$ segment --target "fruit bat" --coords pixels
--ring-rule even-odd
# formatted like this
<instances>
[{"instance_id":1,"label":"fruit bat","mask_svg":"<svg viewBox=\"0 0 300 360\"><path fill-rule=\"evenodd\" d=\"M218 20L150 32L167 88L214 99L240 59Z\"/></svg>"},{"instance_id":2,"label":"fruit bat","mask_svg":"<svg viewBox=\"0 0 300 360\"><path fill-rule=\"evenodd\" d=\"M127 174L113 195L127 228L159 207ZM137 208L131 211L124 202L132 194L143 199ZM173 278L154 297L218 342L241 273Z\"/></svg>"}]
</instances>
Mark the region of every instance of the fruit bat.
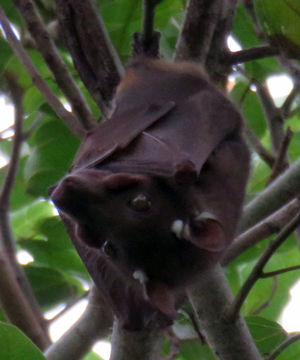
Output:
<instances>
[{"instance_id":1,"label":"fruit bat","mask_svg":"<svg viewBox=\"0 0 300 360\"><path fill-rule=\"evenodd\" d=\"M184 290L195 282L211 266L216 263L233 238L241 210L249 168L249 153L242 137L242 120L240 114L222 92L215 88L201 70L195 65L184 63L170 63L159 60L137 59L129 66L116 91L113 114L107 121L98 125L88 132L79 149L70 172L52 191L52 199L64 218L73 241L99 289L125 328L136 330L143 328L166 325L173 319Z\"/></svg>"}]
</instances>

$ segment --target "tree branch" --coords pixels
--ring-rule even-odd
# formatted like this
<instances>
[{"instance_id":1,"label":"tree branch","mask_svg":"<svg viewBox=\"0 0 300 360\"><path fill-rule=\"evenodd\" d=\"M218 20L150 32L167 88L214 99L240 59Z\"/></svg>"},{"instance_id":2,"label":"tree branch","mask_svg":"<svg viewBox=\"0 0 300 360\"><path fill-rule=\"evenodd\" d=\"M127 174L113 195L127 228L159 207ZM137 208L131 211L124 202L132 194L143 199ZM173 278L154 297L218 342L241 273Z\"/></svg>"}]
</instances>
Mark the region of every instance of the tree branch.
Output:
<instances>
[{"instance_id":1,"label":"tree branch","mask_svg":"<svg viewBox=\"0 0 300 360\"><path fill-rule=\"evenodd\" d=\"M258 307L257 308L252 310L251 313L251 315L257 315L263 310L267 308L270 304L276 293L278 286L278 281L276 276L274 277L273 278L273 285L271 293L268 299L264 302Z\"/></svg>"},{"instance_id":2,"label":"tree branch","mask_svg":"<svg viewBox=\"0 0 300 360\"><path fill-rule=\"evenodd\" d=\"M228 53L224 56L224 60L228 65L232 65L242 63L259 59L267 57L271 57L279 54L279 49L270 45L261 45L263 46L259 46L248 49L238 51L234 52Z\"/></svg>"},{"instance_id":3,"label":"tree branch","mask_svg":"<svg viewBox=\"0 0 300 360\"><path fill-rule=\"evenodd\" d=\"M271 168L273 167L275 160L274 156L263 146L260 140L256 134L254 132L247 121L245 121L244 124L244 130L243 132L245 136L245 139L250 147L259 155L262 160L266 162L267 165ZM251 81L249 81L249 83L245 90L243 92L239 101L239 107L242 112L242 106L249 91L251 86ZM245 76L246 76L243 70L239 67L239 71Z\"/></svg>"},{"instance_id":4,"label":"tree branch","mask_svg":"<svg viewBox=\"0 0 300 360\"><path fill-rule=\"evenodd\" d=\"M289 118L287 117L291 116L291 108L294 100L299 93L300 91L300 81L296 81L298 82L295 85L294 83L294 87L290 93L285 100L283 104L280 109L284 118Z\"/></svg>"},{"instance_id":5,"label":"tree branch","mask_svg":"<svg viewBox=\"0 0 300 360\"><path fill-rule=\"evenodd\" d=\"M125 330L120 327L117 320L115 320L114 323L112 338L111 342L112 344L112 351L111 355L110 360L141 360L139 359L148 360L154 360L158 359L161 351L162 341L162 331L158 330L146 330L138 331L134 332Z\"/></svg>"},{"instance_id":6,"label":"tree branch","mask_svg":"<svg viewBox=\"0 0 300 360\"><path fill-rule=\"evenodd\" d=\"M275 162L275 158L262 144L257 136L253 131L248 123L245 120L244 127L244 132L245 138L248 144L260 157L271 169L273 167Z\"/></svg>"},{"instance_id":7,"label":"tree branch","mask_svg":"<svg viewBox=\"0 0 300 360\"><path fill-rule=\"evenodd\" d=\"M231 319L236 319L243 303L252 288L256 282L262 275L263 269L276 250L277 250L291 233L299 226L300 222L300 213L298 213L280 232L274 241L271 241L266 249L261 256L244 284L237 295L230 308L228 314Z\"/></svg>"},{"instance_id":8,"label":"tree branch","mask_svg":"<svg viewBox=\"0 0 300 360\"><path fill-rule=\"evenodd\" d=\"M296 265L298 266L293 266L285 268L270 272L265 273L264 271L261 275L261 278L267 278L276 276L284 273L293 271L298 270L300 269L300 265Z\"/></svg>"},{"instance_id":9,"label":"tree branch","mask_svg":"<svg viewBox=\"0 0 300 360\"><path fill-rule=\"evenodd\" d=\"M231 72L231 66L227 64L223 61L223 54L227 52L227 39L230 34L234 22L236 6L237 6L238 0L229 0L225 1L221 1L219 4L220 9L220 13L209 49L209 52L206 61L205 67L209 74L211 79L220 87L225 88L229 73Z\"/></svg>"},{"instance_id":10,"label":"tree branch","mask_svg":"<svg viewBox=\"0 0 300 360\"><path fill-rule=\"evenodd\" d=\"M27 71L32 80L33 84L38 88L54 111L65 123L72 132L76 135L80 137L84 135L82 131L78 126L78 121L74 115L66 110L62 104L56 96L48 86L44 79L41 77L21 43L16 37L4 12L0 6L0 21L4 30L7 40L14 52L21 62Z\"/></svg>"},{"instance_id":11,"label":"tree branch","mask_svg":"<svg viewBox=\"0 0 300 360\"><path fill-rule=\"evenodd\" d=\"M289 346L297 341L299 341L300 339L300 334L296 334L291 336L279 345L270 355L266 360L274 360Z\"/></svg>"},{"instance_id":12,"label":"tree branch","mask_svg":"<svg viewBox=\"0 0 300 360\"><path fill-rule=\"evenodd\" d=\"M295 98L299 93L300 89L300 68L298 64L287 58L283 56L278 57L278 58L280 62L284 69L286 69L292 78L293 82L294 82L294 86L292 90L289 95L288 95L281 108L281 111L284 118L286 118L292 115L291 113L291 109L293 102Z\"/></svg>"},{"instance_id":13,"label":"tree branch","mask_svg":"<svg viewBox=\"0 0 300 360\"><path fill-rule=\"evenodd\" d=\"M192 290L189 296L193 303L194 308L197 309L197 313L200 321L201 328L209 346L218 357L223 360L239 360L243 359L252 360L263 360L256 347L243 318L239 317L236 322L232 322L227 315L227 308L232 301L233 297L230 287L221 267L218 265L207 271L199 280L196 288Z\"/></svg>"},{"instance_id":14,"label":"tree branch","mask_svg":"<svg viewBox=\"0 0 300 360\"><path fill-rule=\"evenodd\" d=\"M44 349L49 345L50 341L40 323L23 293L18 283L14 270L9 262L7 255L2 251L0 251L0 298L1 308L9 321L21 329L39 348Z\"/></svg>"},{"instance_id":15,"label":"tree branch","mask_svg":"<svg viewBox=\"0 0 300 360\"><path fill-rule=\"evenodd\" d=\"M57 83L71 105L74 112L82 125L85 129L89 129L94 122L93 117L88 106L72 76L68 70L61 57L56 46L43 22L43 21L32 0L14 0L14 3L19 10L30 33L35 42L37 49L42 56L49 67Z\"/></svg>"},{"instance_id":16,"label":"tree branch","mask_svg":"<svg viewBox=\"0 0 300 360\"><path fill-rule=\"evenodd\" d=\"M23 124L23 111L22 104L23 92L16 82L12 74L6 73L5 75L6 81L8 85L15 108L14 137L11 156L1 189L0 196L0 208L1 212L8 211L10 204L10 196L12 191L16 176L19 164L19 160L21 149L23 142L23 136L22 132Z\"/></svg>"},{"instance_id":17,"label":"tree branch","mask_svg":"<svg viewBox=\"0 0 300 360\"><path fill-rule=\"evenodd\" d=\"M110 40L99 11L92 0L55 0L57 5L57 13L61 27L64 31L65 40L73 59L76 68L82 80L104 115L108 117L111 112L111 101L123 71L123 67L117 54Z\"/></svg>"},{"instance_id":18,"label":"tree branch","mask_svg":"<svg viewBox=\"0 0 300 360\"><path fill-rule=\"evenodd\" d=\"M159 56L159 45L160 33L154 30L154 26L155 8L158 3L163 0L144 0L143 15L142 32L141 34L137 33L134 34L134 41L132 45L133 51L133 57L144 56L149 57L153 57L155 58Z\"/></svg>"},{"instance_id":19,"label":"tree branch","mask_svg":"<svg viewBox=\"0 0 300 360\"><path fill-rule=\"evenodd\" d=\"M22 102L23 92L11 74L6 74L5 76L15 108L14 138L11 156L0 193L0 268L1 277L5 278L1 283L0 298L5 314L13 323L21 328L36 344L42 348L48 345L50 341L46 331L46 323L43 317L38 303L26 276L22 268L16 260L16 248L9 215L10 201L10 197L17 173L21 148L23 141L22 127L24 114L23 113ZM11 297L15 293L15 301L11 301ZM22 310L24 306L24 316L22 316Z\"/></svg>"},{"instance_id":20,"label":"tree branch","mask_svg":"<svg viewBox=\"0 0 300 360\"><path fill-rule=\"evenodd\" d=\"M298 195L300 192L300 158L286 170L281 176L276 179L264 190L245 207L239 226L238 232L240 233L246 230L269 215L273 212L278 209Z\"/></svg>"},{"instance_id":21,"label":"tree branch","mask_svg":"<svg viewBox=\"0 0 300 360\"><path fill-rule=\"evenodd\" d=\"M266 238L271 235L279 232L281 228L287 224L289 220L295 216L300 210L300 203L298 199L294 199L286 205L265 219L238 236L226 251L225 255L223 257L221 262L223 266L226 266L244 252Z\"/></svg>"},{"instance_id":22,"label":"tree branch","mask_svg":"<svg viewBox=\"0 0 300 360\"><path fill-rule=\"evenodd\" d=\"M292 138L293 134L293 132L288 128L280 146L276 160L273 166L272 171L266 183L266 185L268 185L273 181L287 168L287 164L286 162L288 147Z\"/></svg>"},{"instance_id":23,"label":"tree branch","mask_svg":"<svg viewBox=\"0 0 300 360\"><path fill-rule=\"evenodd\" d=\"M112 314L109 308L104 303L97 290L94 288L91 293L88 306L85 312L75 325L72 326L63 336L63 337L49 347L45 353L47 360L77 360L82 358L90 349L96 341L108 335L112 324Z\"/></svg>"},{"instance_id":24,"label":"tree branch","mask_svg":"<svg viewBox=\"0 0 300 360\"><path fill-rule=\"evenodd\" d=\"M196 61L205 64L215 30L219 17L222 3L218 0L189 0L187 4L184 23L176 45L175 61L183 60Z\"/></svg>"},{"instance_id":25,"label":"tree branch","mask_svg":"<svg viewBox=\"0 0 300 360\"><path fill-rule=\"evenodd\" d=\"M284 130L283 125L284 123L280 109L276 107L270 94L267 88L262 84L257 81L253 81L257 89L257 92L260 98L261 102L265 115L270 133L272 148L274 153L277 154L279 150L281 144L284 137Z\"/></svg>"}]
</instances>

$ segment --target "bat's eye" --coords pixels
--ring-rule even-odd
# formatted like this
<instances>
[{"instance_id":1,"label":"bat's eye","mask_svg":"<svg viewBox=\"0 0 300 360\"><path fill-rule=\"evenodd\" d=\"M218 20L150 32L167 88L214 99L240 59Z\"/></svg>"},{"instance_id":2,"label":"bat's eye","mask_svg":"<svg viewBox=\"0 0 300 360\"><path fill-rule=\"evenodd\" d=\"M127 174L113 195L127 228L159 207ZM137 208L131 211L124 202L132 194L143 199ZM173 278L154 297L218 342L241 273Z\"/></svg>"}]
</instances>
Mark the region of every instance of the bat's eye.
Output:
<instances>
[{"instance_id":1,"label":"bat's eye","mask_svg":"<svg viewBox=\"0 0 300 360\"><path fill-rule=\"evenodd\" d=\"M137 211L146 211L150 209L151 207L151 202L147 196L143 194L139 194L131 200L130 199L128 206Z\"/></svg>"},{"instance_id":2,"label":"bat's eye","mask_svg":"<svg viewBox=\"0 0 300 360\"><path fill-rule=\"evenodd\" d=\"M116 248L114 246L110 241L105 241L105 242L102 247L102 251L109 257L114 258L116 258L117 254Z\"/></svg>"}]
</instances>

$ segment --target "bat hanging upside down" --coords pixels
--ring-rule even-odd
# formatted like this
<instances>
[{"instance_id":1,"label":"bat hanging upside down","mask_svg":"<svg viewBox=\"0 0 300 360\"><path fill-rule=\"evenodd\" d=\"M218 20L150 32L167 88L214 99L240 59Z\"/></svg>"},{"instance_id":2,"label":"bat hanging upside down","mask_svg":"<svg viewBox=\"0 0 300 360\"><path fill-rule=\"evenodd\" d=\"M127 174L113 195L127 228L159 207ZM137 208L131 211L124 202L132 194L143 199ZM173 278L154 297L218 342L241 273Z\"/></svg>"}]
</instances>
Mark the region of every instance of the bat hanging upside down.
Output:
<instances>
[{"instance_id":1,"label":"bat hanging upside down","mask_svg":"<svg viewBox=\"0 0 300 360\"><path fill-rule=\"evenodd\" d=\"M249 153L241 135L242 121L240 114L223 94L212 85L197 65L140 59L133 62L128 68L117 90L115 98L115 109L110 119L90 130L78 151L70 173L53 189L52 199L63 215L71 221L74 231L73 240L96 283L106 295L114 310L128 328L147 327L147 316L155 311L169 319L175 318L177 299L206 269L216 263L232 240L241 211L249 167ZM88 257L97 251L96 266Z\"/></svg>"}]
</instances>

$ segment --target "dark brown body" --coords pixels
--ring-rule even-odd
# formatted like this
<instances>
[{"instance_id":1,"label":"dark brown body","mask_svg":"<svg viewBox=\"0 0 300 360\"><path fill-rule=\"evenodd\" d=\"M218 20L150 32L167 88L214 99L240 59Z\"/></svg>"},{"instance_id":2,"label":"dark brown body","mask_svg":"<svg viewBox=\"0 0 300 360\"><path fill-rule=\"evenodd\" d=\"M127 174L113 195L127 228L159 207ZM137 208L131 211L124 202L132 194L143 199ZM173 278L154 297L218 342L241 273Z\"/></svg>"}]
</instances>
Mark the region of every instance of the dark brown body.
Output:
<instances>
[{"instance_id":1,"label":"dark brown body","mask_svg":"<svg viewBox=\"0 0 300 360\"><path fill-rule=\"evenodd\" d=\"M119 87L115 98L116 108L111 118L91 131L83 142L75 159L71 173L62 180L51 195L57 206L68 218L71 235L94 280L126 327L133 329L149 327L152 320L159 318L166 322L174 316L177 299L185 288L210 266L215 263L232 240L241 210L249 168L249 154L241 135L242 120L235 108L219 91L214 88L200 71L192 65L182 64L170 64L155 60L139 60L129 67Z\"/></svg>"}]
</instances>

